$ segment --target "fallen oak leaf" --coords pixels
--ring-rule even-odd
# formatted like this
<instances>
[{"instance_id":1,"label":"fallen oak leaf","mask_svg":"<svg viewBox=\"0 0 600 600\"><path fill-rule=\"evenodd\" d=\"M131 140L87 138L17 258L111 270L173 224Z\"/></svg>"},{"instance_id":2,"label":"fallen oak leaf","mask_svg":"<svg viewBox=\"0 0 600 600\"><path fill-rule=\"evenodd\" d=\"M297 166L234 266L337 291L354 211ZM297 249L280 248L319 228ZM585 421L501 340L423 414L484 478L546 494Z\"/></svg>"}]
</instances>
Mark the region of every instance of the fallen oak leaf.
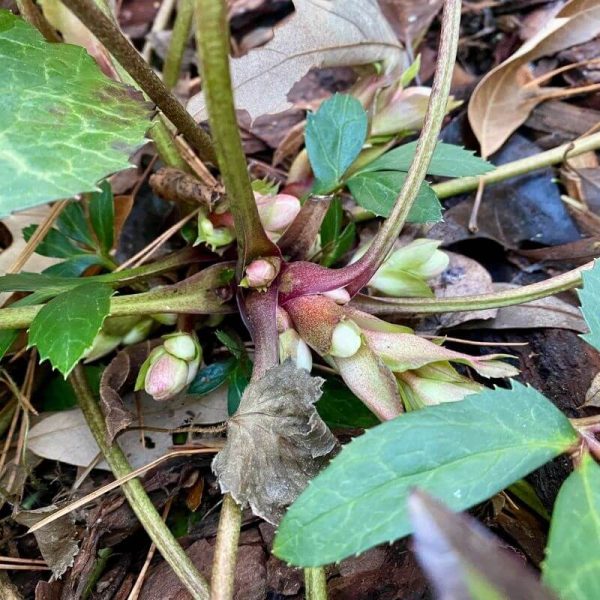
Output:
<instances>
[{"instance_id":1,"label":"fallen oak leaf","mask_svg":"<svg viewBox=\"0 0 600 600\"><path fill-rule=\"evenodd\" d=\"M592 39L600 32L600 6L596 0L571 0L562 9L538 34L529 40L512 56L487 74L477 86L469 102L468 113L470 124L481 146L482 157L488 157L501 147L507 139L527 118L532 109L547 97L552 88L541 88L536 85L527 86L534 78L529 64L543 56L551 55L561 50Z\"/></svg>"},{"instance_id":2,"label":"fallen oak leaf","mask_svg":"<svg viewBox=\"0 0 600 600\"><path fill-rule=\"evenodd\" d=\"M250 51L247 55L231 61L231 74L237 110L247 110L252 120L263 114L281 113L292 105L287 101L287 94L294 84L298 81L312 68L363 65L383 61L385 71L389 72L398 67L407 68L408 63L403 49L375 0L294 0L296 12L286 23L276 29L273 39L263 47ZM188 105L188 110L196 120L201 121L207 118L203 94L192 97Z\"/></svg>"},{"instance_id":3,"label":"fallen oak leaf","mask_svg":"<svg viewBox=\"0 0 600 600\"><path fill-rule=\"evenodd\" d=\"M328 461L337 444L336 440L314 407L321 395L322 378L312 377L305 371L297 368L291 360L272 368L262 378L248 386L242 397L238 412L229 420L226 445L213 460L212 466L223 493L230 493L241 506L250 505L253 513L276 525L283 516L284 510L305 488L308 483Z\"/></svg>"}]
</instances>

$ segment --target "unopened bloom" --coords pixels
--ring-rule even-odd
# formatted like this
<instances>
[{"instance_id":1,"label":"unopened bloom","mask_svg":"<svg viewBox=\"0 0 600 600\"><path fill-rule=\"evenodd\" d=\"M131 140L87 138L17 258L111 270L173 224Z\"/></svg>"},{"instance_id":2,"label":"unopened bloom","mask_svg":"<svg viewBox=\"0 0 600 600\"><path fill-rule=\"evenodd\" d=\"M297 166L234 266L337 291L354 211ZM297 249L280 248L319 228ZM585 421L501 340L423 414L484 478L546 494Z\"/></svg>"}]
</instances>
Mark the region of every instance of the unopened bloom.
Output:
<instances>
[{"instance_id":1,"label":"unopened bloom","mask_svg":"<svg viewBox=\"0 0 600 600\"><path fill-rule=\"evenodd\" d=\"M198 225L197 238L194 245L205 243L213 252L220 248L228 245L235 240L235 231L232 226L224 224L216 225L207 214L201 211L198 217Z\"/></svg>"},{"instance_id":2,"label":"unopened bloom","mask_svg":"<svg viewBox=\"0 0 600 600\"><path fill-rule=\"evenodd\" d=\"M254 260L245 268L245 276L240 282L239 286L262 290L266 290L277 276L279 272L281 261L275 257L268 257Z\"/></svg>"},{"instance_id":3,"label":"unopened bloom","mask_svg":"<svg viewBox=\"0 0 600 600\"><path fill-rule=\"evenodd\" d=\"M202 350L195 335L181 332L164 336L164 343L152 351L140 369L136 383L135 390L143 389L156 400L166 400L181 392L196 376L202 356Z\"/></svg>"},{"instance_id":4,"label":"unopened bloom","mask_svg":"<svg viewBox=\"0 0 600 600\"><path fill-rule=\"evenodd\" d=\"M300 211L301 205L299 199L289 194L262 195L255 193L256 201L261 222L269 238L273 241L277 241L294 220Z\"/></svg>"},{"instance_id":5,"label":"unopened bloom","mask_svg":"<svg viewBox=\"0 0 600 600\"><path fill-rule=\"evenodd\" d=\"M449 256L438 248L440 242L436 240L422 239L416 239L405 246L391 253L368 284L373 289L389 296L400 297L429 297L433 295L427 281L443 272L449 265ZM366 251L366 248L360 250L354 260L360 256Z\"/></svg>"}]
</instances>

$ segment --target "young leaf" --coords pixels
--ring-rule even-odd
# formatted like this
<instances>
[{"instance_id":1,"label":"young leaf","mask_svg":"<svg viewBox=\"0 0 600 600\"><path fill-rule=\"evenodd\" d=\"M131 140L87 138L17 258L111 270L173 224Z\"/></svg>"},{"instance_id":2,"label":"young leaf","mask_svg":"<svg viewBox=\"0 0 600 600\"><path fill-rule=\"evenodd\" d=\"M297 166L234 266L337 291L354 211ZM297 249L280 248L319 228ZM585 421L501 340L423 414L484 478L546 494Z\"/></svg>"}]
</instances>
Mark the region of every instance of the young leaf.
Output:
<instances>
[{"instance_id":1,"label":"young leaf","mask_svg":"<svg viewBox=\"0 0 600 600\"><path fill-rule=\"evenodd\" d=\"M365 111L360 102L350 95L335 94L333 97L322 103L316 113L308 115L305 136L306 146L311 166L316 179L314 193L325 194L330 192L338 186L342 175L354 161L360 152L366 138L368 125L368 119Z\"/></svg>"},{"instance_id":2,"label":"young leaf","mask_svg":"<svg viewBox=\"0 0 600 600\"><path fill-rule=\"evenodd\" d=\"M327 379L323 385L321 397L316 405L319 414L330 428L361 428L366 429L379 424L380 420L338 379Z\"/></svg>"},{"instance_id":3,"label":"young leaf","mask_svg":"<svg viewBox=\"0 0 600 600\"><path fill-rule=\"evenodd\" d=\"M3 134L0 174L3 187L0 203L0 216L60 198L67 198L82 192L95 190L97 181L114 172L130 167L128 158L144 141L144 135L149 126L150 108L139 93L104 76L95 62L82 47L46 42L37 30L6 10L0 10L0 79L2 86L0 93L0 130Z\"/></svg>"},{"instance_id":4,"label":"young leaf","mask_svg":"<svg viewBox=\"0 0 600 600\"><path fill-rule=\"evenodd\" d=\"M252 120L263 114L271 114L283 111L290 107L287 97L289 91L311 68L362 65L380 62L387 74L397 67L408 66L406 54L380 9L377 0L330 0L326 2L310 0L294 0L295 15L275 30L273 39L262 47L250 51L247 55L231 61L232 82L235 94L236 108L248 111ZM207 117L203 95L199 93L191 99L188 109L199 122Z\"/></svg>"},{"instance_id":5,"label":"young leaf","mask_svg":"<svg viewBox=\"0 0 600 600\"><path fill-rule=\"evenodd\" d=\"M237 363L230 373L228 380L227 406L229 416L233 415L237 412L240 405L241 399L250 381L252 369L252 365L248 358L244 356Z\"/></svg>"},{"instance_id":6,"label":"young leaf","mask_svg":"<svg viewBox=\"0 0 600 600\"><path fill-rule=\"evenodd\" d=\"M63 233L52 227L48 232L42 241L36 247L35 252L43 256L58 258L70 258L82 254L82 248L74 244L72 240ZM38 225L29 225L22 230L24 239L28 241L38 228Z\"/></svg>"},{"instance_id":7,"label":"young leaf","mask_svg":"<svg viewBox=\"0 0 600 600\"><path fill-rule=\"evenodd\" d=\"M543 565L543 580L559 593L561 597L570 600L590 600L600 597L600 579L598 575L598 562L600 558L600 468L589 455L585 455L579 467L567 479L560 490L554 507L545 561Z\"/></svg>"},{"instance_id":8,"label":"young leaf","mask_svg":"<svg viewBox=\"0 0 600 600\"><path fill-rule=\"evenodd\" d=\"M474 176L483 174L494 169L494 165L477 156L471 151L455 145L438 142L427 171L428 175L451 177ZM387 152L360 170L360 172L385 171L389 170L408 171L416 150L417 141L400 146Z\"/></svg>"},{"instance_id":9,"label":"young leaf","mask_svg":"<svg viewBox=\"0 0 600 600\"><path fill-rule=\"evenodd\" d=\"M550 600L554 596L540 584L535 573L521 562L514 553L506 550L501 542L478 522L467 515L455 514L426 494L414 491L409 498L409 511L414 531L414 549L420 564L432 582L439 598L454 599L470 598L476 600L508 599L513 600Z\"/></svg>"},{"instance_id":10,"label":"young leaf","mask_svg":"<svg viewBox=\"0 0 600 600\"><path fill-rule=\"evenodd\" d=\"M345 255L353 246L356 235L356 227L354 223L349 223L340 234L328 247L323 249L323 255L320 262L324 266L328 267L333 265Z\"/></svg>"},{"instance_id":11,"label":"young leaf","mask_svg":"<svg viewBox=\"0 0 600 600\"><path fill-rule=\"evenodd\" d=\"M44 270L43 274L51 275L59 277L78 278L92 265L104 265L102 258L94 254L81 254L72 257L62 262L52 266ZM80 283L85 283L85 280Z\"/></svg>"},{"instance_id":12,"label":"young leaf","mask_svg":"<svg viewBox=\"0 0 600 600\"><path fill-rule=\"evenodd\" d=\"M95 246L94 240L90 232L90 228L85 215L82 205L78 202L69 202L60 215L56 223L58 230L68 237L86 246L91 249Z\"/></svg>"},{"instance_id":13,"label":"young leaf","mask_svg":"<svg viewBox=\"0 0 600 600\"><path fill-rule=\"evenodd\" d=\"M430 407L403 415L369 430L346 446L325 471L318 476L288 511L279 528L274 547L274 554L297 566L317 566L337 561L381 543L395 540L412 532L405 505L410 489L416 486L443 500L454 510L466 509L486 499L568 449L578 440L577 435L566 417L536 390L515 382L512 389L485 390L462 401Z\"/></svg>"},{"instance_id":14,"label":"young leaf","mask_svg":"<svg viewBox=\"0 0 600 600\"><path fill-rule=\"evenodd\" d=\"M53 367L57 369L66 377L87 350L91 348L94 340L110 310L110 299L114 291L109 285L98 283L91 283L77 287L50 300L35 317L29 330L29 345L37 347L40 357L40 362L48 359Z\"/></svg>"},{"instance_id":15,"label":"young leaf","mask_svg":"<svg viewBox=\"0 0 600 600\"><path fill-rule=\"evenodd\" d=\"M581 310L590 332L581 336L584 340L598 350L600 349L600 261L596 261L592 269L582 272L583 288L577 291L581 302Z\"/></svg>"},{"instance_id":16,"label":"young leaf","mask_svg":"<svg viewBox=\"0 0 600 600\"><path fill-rule=\"evenodd\" d=\"M406 178L406 173L398 171L379 171L375 172L360 172L351 177L347 183L350 192L359 205L379 216L387 217L390 213ZM410 211L406 221L415 223L437 222L442 220L442 210L439 200L429 185L424 182L421 186L415 202Z\"/></svg>"},{"instance_id":17,"label":"young leaf","mask_svg":"<svg viewBox=\"0 0 600 600\"><path fill-rule=\"evenodd\" d=\"M114 201L111 186L106 180L100 186L100 192L93 193L90 198L89 205L89 213L91 222L99 242L101 250L106 254L111 250L114 242Z\"/></svg>"}]
</instances>

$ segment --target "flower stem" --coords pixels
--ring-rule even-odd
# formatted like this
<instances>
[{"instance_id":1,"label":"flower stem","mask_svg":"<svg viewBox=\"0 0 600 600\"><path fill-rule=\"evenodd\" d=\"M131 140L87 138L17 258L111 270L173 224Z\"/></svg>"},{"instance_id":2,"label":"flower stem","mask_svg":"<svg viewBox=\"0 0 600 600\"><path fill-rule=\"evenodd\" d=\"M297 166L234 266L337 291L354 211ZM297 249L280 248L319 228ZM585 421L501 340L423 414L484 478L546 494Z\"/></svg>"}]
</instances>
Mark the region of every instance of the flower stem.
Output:
<instances>
[{"instance_id":1,"label":"flower stem","mask_svg":"<svg viewBox=\"0 0 600 600\"><path fill-rule=\"evenodd\" d=\"M358 296L353 302L357 308L373 314L420 314L444 312L454 312L490 309L530 302L571 289L578 287L582 284L582 271L592 268L594 263L590 262L578 268L540 282L509 290L493 293L442 299L430 298L380 298L365 296Z\"/></svg>"},{"instance_id":2,"label":"flower stem","mask_svg":"<svg viewBox=\"0 0 600 600\"><path fill-rule=\"evenodd\" d=\"M241 524L242 511L230 494L224 494L217 534L215 552L213 561L211 581L211 600L232 600L234 592L234 578Z\"/></svg>"},{"instance_id":3,"label":"flower stem","mask_svg":"<svg viewBox=\"0 0 600 600\"><path fill-rule=\"evenodd\" d=\"M163 69L163 80L166 87L170 90L175 86L179 78L184 51L188 41L193 17L194 9L193 0L181 0L179 4L173 28L170 42L165 59Z\"/></svg>"},{"instance_id":4,"label":"flower stem","mask_svg":"<svg viewBox=\"0 0 600 600\"><path fill-rule=\"evenodd\" d=\"M445 0L437 64L428 107L422 131L419 138L414 158L409 169L405 182L389 217L384 224L366 253L356 264L363 267L362 272L346 287L352 296L366 285L386 258L402 229L420 187L426 175L429 164L437 143L440 130L445 116L460 33L461 0Z\"/></svg>"},{"instance_id":5,"label":"flower stem","mask_svg":"<svg viewBox=\"0 0 600 600\"><path fill-rule=\"evenodd\" d=\"M195 149L202 160L207 161L214 161L214 152L211 139L195 122L191 116L179 102L167 89L159 78L125 37L114 22L91 0L61 0L106 47L109 51L127 71L165 115L178 129Z\"/></svg>"},{"instance_id":6,"label":"flower stem","mask_svg":"<svg viewBox=\"0 0 600 600\"><path fill-rule=\"evenodd\" d=\"M208 584L188 557L164 522L149 498L141 482L137 478L123 483L122 488L124 495L149 536L177 576L194 598L202 600L210 598ZM107 442L107 432L103 414L91 393L81 365L77 365L69 378L74 390L85 419L104 457L116 478L124 477L132 470L124 454L118 445L109 446Z\"/></svg>"},{"instance_id":7,"label":"flower stem","mask_svg":"<svg viewBox=\"0 0 600 600\"><path fill-rule=\"evenodd\" d=\"M327 584L325 572L323 567L318 567L314 568L304 568L305 588L305 596L306 600L327 600Z\"/></svg>"},{"instance_id":8,"label":"flower stem","mask_svg":"<svg viewBox=\"0 0 600 600\"><path fill-rule=\"evenodd\" d=\"M432 188L438 197L442 199L476 190L481 179L486 185L498 182L565 161L567 158L576 156L586 152L600 149L600 133L596 133L572 142L566 143L550 150L496 167L494 170L479 176L457 178L433 185Z\"/></svg>"},{"instance_id":9,"label":"flower stem","mask_svg":"<svg viewBox=\"0 0 600 600\"><path fill-rule=\"evenodd\" d=\"M225 2L221 0L196 0L196 24L197 44L203 77L203 88L220 171L227 194L236 229L238 245L238 278L242 275L243 267L255 258L278 255L278 249L268 238L262 226L250 182L235 113L229 66L229 32Z\"/></svg>"}]
</instances>

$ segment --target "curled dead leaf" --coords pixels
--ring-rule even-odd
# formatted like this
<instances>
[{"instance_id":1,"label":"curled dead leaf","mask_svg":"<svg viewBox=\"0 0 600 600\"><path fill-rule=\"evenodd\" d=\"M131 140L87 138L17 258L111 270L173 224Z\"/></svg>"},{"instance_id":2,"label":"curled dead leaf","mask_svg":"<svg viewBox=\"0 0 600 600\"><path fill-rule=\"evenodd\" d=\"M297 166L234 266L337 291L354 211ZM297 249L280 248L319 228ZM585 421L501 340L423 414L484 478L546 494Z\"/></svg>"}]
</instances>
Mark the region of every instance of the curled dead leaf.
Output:
<instances>
[{"instance_id":1,"label":"curled dead leaf","mask_svg":"<svg viewBox=\"0 0 600 600\"><path fill-rule=\"evenodd\" d=\"M297 368L290 360L282 365L271 368L261 379L250 384L242 397L239 410L229 421L227 443L223 449L214 459L212 466L224 493L230 493L237 502L244 506L249 504L254 513L273 524L277 524L282 517L285 509L304 489L308 483L328 461L337 444L335 438L317 413L314 405L320 397L323 379L311 376L305 371Z\"/></svg>"}]
</instances>

